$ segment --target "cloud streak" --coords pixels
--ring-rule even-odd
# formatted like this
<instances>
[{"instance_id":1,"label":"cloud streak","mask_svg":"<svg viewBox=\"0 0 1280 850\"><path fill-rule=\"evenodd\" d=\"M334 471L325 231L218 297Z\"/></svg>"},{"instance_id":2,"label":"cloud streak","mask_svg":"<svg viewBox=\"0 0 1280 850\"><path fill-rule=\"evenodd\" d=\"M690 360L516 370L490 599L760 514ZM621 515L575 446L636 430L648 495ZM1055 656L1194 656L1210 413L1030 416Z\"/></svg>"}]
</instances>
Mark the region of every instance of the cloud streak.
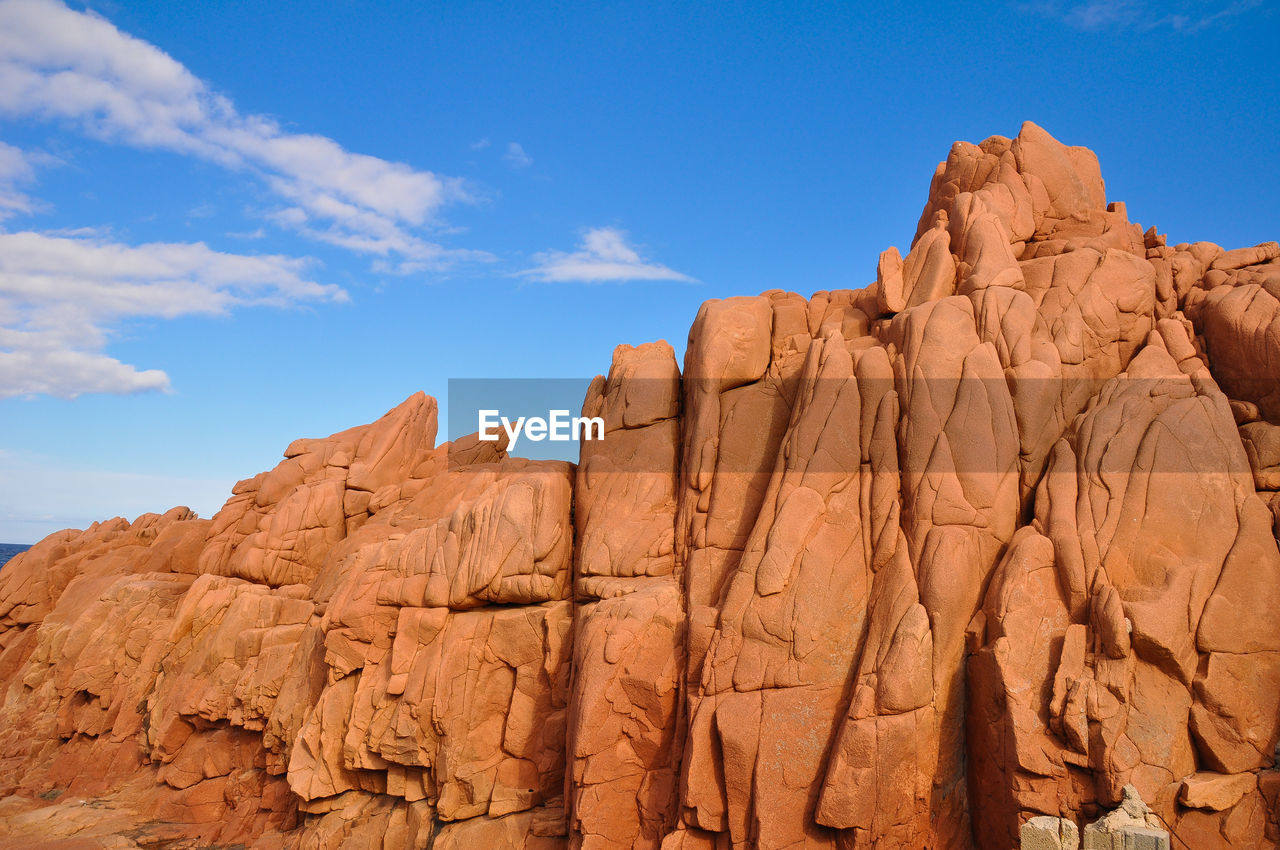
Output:
<instances>
[{"instance_id":1,"label":"cloud streak","mask_svg":"<svg viewBox=\"0 0 1280 850\"><path fill-rule=\"evenodd\" d=\"M509 142L503 156L503 160L512 167L518 169L525 168L529 166L533 163L533 159L524 149L522 145L516 142Z\"/></svg>"},{"instance_id":2,"label":"cloud streak","mask_svg":"<svg viewBox=\"0 0 1280 850\"><path fill-rule=\"evenodd\" d=\"M448 251L426 239L421 232L447 204L473 200L464 182L400 163L348 151L332 139L320 135L288 133L270 116L240 114L231 102L157 47L127 34L91 12L74 11L56 0L0 0L0 114L72 122L93 138L144 148L167 150L215 162L227 168L255 173L283 203L271 220L307 236L351 250L387 258L405 258L422 266L444 265L467 255Z\"/></svg>"},{"instance_id":3,"label":"cloud streak","mask_svg":"<svg viewBox=\"0 0 1280 850\"><path fill-rule=\"evenodd\" d=\"M644 259L637 250L627 243L625 233L615 228L600 227L588 229L584 232L577 250L572 252L551 251L534 255L536 266L519 274L544 282L596 282L642 280L658 280L696 282L695 279L661 264Z\"/></svg>"},{"instance_id":4,"label":"cloud streak","mask_svg":"<svg viewBox=\"0 0 1280 850\"><path fill-rule=\"evenodd\" d=\"M169 376L157 369L140 370L103 353L113 328L130 319L224 314L236 307L259 305L282 306L304 302L346 302L348 294L339 287L315 283L304 276L306 261L275 255L250 256L216 252L203 244L151 243L131 247L96 235L66 236L21 232L0 234L0 398L44 394L70 398L89 392L129 393L170 389Z\"/></svg>"},{"instance_id":5,"label":"cloud streak","mask_svg":"<svg viewBox=\"0 0 1280 850\"><path fill-rule=\"evenodd\" d=\"M1142 0L1086 0L1082 2L1060 2L1056 0L1042 0L1038 2L1018 4L1019 9L1063 22L1076 29L1088 32L1135 29L1144 31L1165 28L1184 33L1194 33L1216 26L1225 27L1231 25L1234 19L1263 5L1262 0L1235 0L1231 2L1198 2L1191 0L1156 5Z\"/></svg>"},{"instance_id":6,"label":"cloud streak","mask_svg":"<svg viewBox=\"0 0 1280 850\"><path fill-rule=\"evenodd\" d=\"M33 157L20 149L0 141L0 222L15 215L23 215L32 213L39 207L38 203L19 188L20 184L28 183L34 179Z\"/></svg>"}]
</instances>

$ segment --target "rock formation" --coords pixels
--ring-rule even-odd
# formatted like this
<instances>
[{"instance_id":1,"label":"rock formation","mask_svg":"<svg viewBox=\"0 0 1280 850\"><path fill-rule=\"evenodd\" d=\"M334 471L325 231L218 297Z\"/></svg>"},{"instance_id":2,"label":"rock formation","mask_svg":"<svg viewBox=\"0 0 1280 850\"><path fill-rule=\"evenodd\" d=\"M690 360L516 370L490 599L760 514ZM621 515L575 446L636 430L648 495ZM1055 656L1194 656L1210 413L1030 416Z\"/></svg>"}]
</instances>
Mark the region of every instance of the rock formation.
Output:
<instances>
[{"instance_id":1,"label":"rock formation","mask_svg":"<svg viewBox=\"0 0 1280 850\"><path fill-rule=\"evenodd\" d=\"M619 347L582 407L607 423L605 440L584 443L579 464L523 460L474 437L436 446L436 403L419 393L373 424L289 446L277 468L240 483L212 521L181 509L54 534L0 570L0 846L167 847L675 850L1018 847L1022 828L1081 831L1136 792L1178 848L1276 847L1280 836L1280 551L1273 529L1280 507L1280 253L1277 242L1227 251L1206 242L1175 245L1129 221L1123 203L1107 202L1097 158L1026 123L1017 137L956 144L935 173L912 246L880 255L875 282L860 290L729 298L705 303L692 325L682 370L667 343Z\"/></svg>"}]
</instances>

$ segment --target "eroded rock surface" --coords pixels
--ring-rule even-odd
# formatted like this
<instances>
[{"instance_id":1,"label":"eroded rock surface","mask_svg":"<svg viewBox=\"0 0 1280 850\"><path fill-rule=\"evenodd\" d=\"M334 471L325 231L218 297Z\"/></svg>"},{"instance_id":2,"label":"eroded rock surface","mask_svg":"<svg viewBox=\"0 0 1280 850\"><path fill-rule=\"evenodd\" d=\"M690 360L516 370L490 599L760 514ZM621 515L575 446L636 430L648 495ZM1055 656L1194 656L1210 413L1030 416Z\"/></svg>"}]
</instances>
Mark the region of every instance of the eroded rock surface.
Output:
<instances>
[{"instance_id":1,"label":"eroded rock surface","mask_svg":"<svg viewBox=\"0 0 1280 850\"><path fill-rule=\"evenodd\" d=\"M419 393L373 424L290 445L278 467L240 484L211 521L183 509L54 534L0 570L0 846L178 846L720 850L731 848L1013 848L1028 835L1061 843L1136 796L1149 802L1142 822L1190 848L1274 847L1280 836L1280 555L1273 527L1280 508L1280 246L1225 249L1206 243L1171 245L1108 201L1096 157L1027 123L1017 137L956 144L936 172L911 246L884 251L866 288L803 296L779 291L705 303L693 323L682 367L667 343L619 347L582 407L605 421L605 439L584 443L579 464L526 461L473 437L436 446L436 403Z\"/></svg>"}]
</instances>

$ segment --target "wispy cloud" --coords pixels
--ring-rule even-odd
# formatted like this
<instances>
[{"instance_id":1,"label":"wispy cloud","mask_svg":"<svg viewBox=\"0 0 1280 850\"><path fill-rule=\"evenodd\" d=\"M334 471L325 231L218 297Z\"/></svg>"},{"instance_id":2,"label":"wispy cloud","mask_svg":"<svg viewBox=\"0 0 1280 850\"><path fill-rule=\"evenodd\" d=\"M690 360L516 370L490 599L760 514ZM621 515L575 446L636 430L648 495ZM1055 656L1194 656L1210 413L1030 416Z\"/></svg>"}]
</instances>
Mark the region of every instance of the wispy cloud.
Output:
<instances>
[{"instance_id":1,"label":"wispy cloud","mask_svg":"<svg viewBox=\"0 0 1280 850\"><path fill-rule=\"evenodd\" d=\"M547 282L591 282L645 280L663 280L695 282L693 278L663 265L646 259L627 242L625 233L615 228L601 227L585 230L577 250L573 252L552 251L534 255L536 266L519 274Z\"/></svg>"},{"instance_id":2,"label":"wispy cloud","mask_svg":"<svg viewBox=\"0 0 1280 850\"><path fill-rule=\"evenodd\" d=\"M447 204L472 200L464 181L345 149L334 140L320 135L289 133L269 116L239 114L234 104L157 47L127 34L94 13L74 11L57 0L0 0L0 113L72 122L94 138L150 149L162 149L205 159L226 167L255 174L284 202L271 219L307 236L352 250L392 259L397 254L422 265L443 264L458 258L426 239L424 230Z\"/></svg>"},{"instance_id":3,"label":"wispy cloud","mask_svg":"<svg viewBox=\"0 0 1280 850\"><path fill-rule=\"evenodd\" d=\"M503 155L503 159L506 163L514 168L524 168L530 166L533 162L533 158L527 154L521 144L514 142L509 142Z\"/></svg>"},{"instance_id":4,"label":"wispy cloud","mask_svg":"<svg viewBox=\"0 0 1280 850\"><path fill-rule=\"evenodd\" d=\"M0 141L0 222L15 215L32 213L39 207L39 203L18 187L32 181L35 176L34 162L40 158Z\"/></svg>"},{"instance_id":5,"label":"wispy cloud","mask_svg":"<svg viewBox=\"0 0 1280 850\"><path fill-rule=\"evenodd\" d=\"M1017 9L1061 21L1072 27L1084 31L1095 32L1107 30L1148 30L1166 28L1185 33L1194 33L1216 26L1226 27L1232 24L1237 17L1263 6L1263 0L1235 0L1231 2L1215 2L1211 0L1183 0L1158 4L1144 0L1086 0L1082 2L1055 0L1040 0L1036 2L1016 4Z\"/></svg>"},{"instance_id":6,"label":"wispy cloud","mask_svg":"<svg viewBox=\"0 0 1280 850\"><path fill-rule=\"evenodd\" d=\"M217 252L202 244L153 243L131 246L97 236L54 236L30 232L0 233L0 397L42 394L71 397L90 392L125 393L169 389L169 376L157 369L141 370L108 356L103 351L114 329L127 320L141 318L171 318L194 314L224 314L236 307L250 305L286 305L309 301L346 301L348 296L340 287L315 283L303 276L306 261L275 255L250 256Z\"/></svg>"},{"instance_id":7,"label":"wispy cloud","mask_svg":"<svg viewBox=\"0 0 1280 850\"><path fill-rule=\"evenodd\" d=\"M1088 2L1071 6L1064 15L1065 20L1070 24L1084 30L1097 30L1118 25L1126 25L1136 19L1142 12L1141 5L1133 0L1090 0Z\"/></svg>"}]
</instances>

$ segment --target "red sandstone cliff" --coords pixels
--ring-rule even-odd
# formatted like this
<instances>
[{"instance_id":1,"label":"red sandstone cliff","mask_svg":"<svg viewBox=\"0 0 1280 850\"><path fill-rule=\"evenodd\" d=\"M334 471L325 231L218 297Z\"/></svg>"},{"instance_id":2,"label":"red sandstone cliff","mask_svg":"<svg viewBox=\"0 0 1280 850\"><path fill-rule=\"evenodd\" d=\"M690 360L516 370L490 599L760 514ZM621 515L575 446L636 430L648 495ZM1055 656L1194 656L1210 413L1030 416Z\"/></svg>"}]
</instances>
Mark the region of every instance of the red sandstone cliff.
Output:
<instances>
[{"instance_id":1,"label":"red sandstone cliff","mask_svg":"<svg viewBox=\"0 0 1280 850\"><path fill-rule=\"evenodd\" d=\"M682 373L666 343L619 348L583 406L607 422L606 440L585 444L580 465L520 460L474 438L436 447L436 403L419 393L373 424L290 446L277 468L241 483L212 521L182 509L50 536L0 572L0 846L339 848L992 848L1015 848L1020 823L1038 813L1091 821L1133 784L1175 835L1175 847L1274 847L1280 836L1280 771L1273 770L1280 716L1280 555L1272 526L1280 491L1280 246L1167 245L1106 200L1097 158L1026 123L1018 137L956 144L936 172L911 250L882 253L875 283L859 291L780 293L707 302L692 327Z\"/></svg>"}]
</instances>

